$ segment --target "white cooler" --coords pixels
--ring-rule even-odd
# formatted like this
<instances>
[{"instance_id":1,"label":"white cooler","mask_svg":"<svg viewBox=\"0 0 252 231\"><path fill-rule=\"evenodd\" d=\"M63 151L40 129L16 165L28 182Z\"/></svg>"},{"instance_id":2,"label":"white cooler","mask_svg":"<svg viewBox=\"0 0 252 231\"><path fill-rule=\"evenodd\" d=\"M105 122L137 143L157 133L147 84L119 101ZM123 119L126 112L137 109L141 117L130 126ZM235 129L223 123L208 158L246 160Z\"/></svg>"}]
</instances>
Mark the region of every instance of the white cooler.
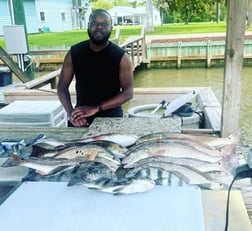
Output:
<instances>
[{"instance_id":1,"label":"white cooler","mask_svg":"<svg viewBox=\"0 0 252 231\"><path fill-rule=\"evenodd\" d=\"M67 123L67 118L66 113L63 107L59 101L15 101L0 109L0 126L23 126L46 127L66 127Z\"/></svg>"}]
</instances>

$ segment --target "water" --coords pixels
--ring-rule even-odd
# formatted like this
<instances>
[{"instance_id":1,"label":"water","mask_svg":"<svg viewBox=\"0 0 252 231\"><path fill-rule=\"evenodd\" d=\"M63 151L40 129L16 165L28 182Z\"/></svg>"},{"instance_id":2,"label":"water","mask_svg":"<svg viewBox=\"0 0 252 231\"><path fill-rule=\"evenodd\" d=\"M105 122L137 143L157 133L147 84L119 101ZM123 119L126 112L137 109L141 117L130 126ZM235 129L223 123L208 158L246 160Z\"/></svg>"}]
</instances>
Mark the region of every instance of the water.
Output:
<instances>
[{"instance_id":1,"label":"water","mask_svg":"<svg viewBox=\"0 0 252 231\"><path fill-rule=\"evenodd\" d=\"M218 98L221 104L222 101L223 86L224 76L224 68L211 68L207 69L203 68L188 68L184 69L156 69L142 70L134 73L134 87L211 87L217 98ZM252 124L251 116L252 114L252 107L250 104L252 101L252 77L251 75L252 71L252 67L244 67L242 73L242 85L241 104L240 111L239 126L241 130L241 134L242 144L252 146L252 130L251 132ZM152 103L158 103L157 101Z\"/></svg>"}]
</instances>

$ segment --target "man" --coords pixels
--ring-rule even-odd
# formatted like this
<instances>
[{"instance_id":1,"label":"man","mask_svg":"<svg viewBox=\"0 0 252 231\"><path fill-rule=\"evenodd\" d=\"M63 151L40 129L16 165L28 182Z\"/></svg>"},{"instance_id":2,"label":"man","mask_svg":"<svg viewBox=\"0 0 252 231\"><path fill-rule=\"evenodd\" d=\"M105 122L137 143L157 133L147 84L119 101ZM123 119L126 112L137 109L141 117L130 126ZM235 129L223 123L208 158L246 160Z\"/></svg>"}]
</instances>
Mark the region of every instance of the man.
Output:
<instances>
[{"instance_id":1,"label":"man","mask_svg":"<svg viewBox=\"0 0 252 231\"><path fill-rule=\"evenodd\" d=\"M92 12L89 18L88 29L89 40L83 41L77 44L73 45L66 55L61 72L57 90L58 96L67 113L69 120L69 126L82 127L89 126L95 117L123 117L122 104L130 100L133 96L133 74L130 59L123 49L109 41L112 29L112 19L109 13L101 8ZM72 105L69 87L74 77L76 81L75 87L76 89L76 104L75 109Z\"/></svg>"}]
</instances>

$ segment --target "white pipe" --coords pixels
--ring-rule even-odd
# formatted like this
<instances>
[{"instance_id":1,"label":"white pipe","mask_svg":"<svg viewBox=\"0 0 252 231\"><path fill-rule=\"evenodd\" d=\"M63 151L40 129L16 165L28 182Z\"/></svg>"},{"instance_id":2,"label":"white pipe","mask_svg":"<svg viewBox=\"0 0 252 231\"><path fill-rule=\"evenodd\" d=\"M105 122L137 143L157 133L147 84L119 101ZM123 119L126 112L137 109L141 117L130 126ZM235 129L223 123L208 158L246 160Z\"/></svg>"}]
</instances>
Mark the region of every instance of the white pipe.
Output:
<instances>
[{"instance_id":1,"label":"white pipe","mask_svg":"<svg viewBox=\"0 0 252 231\"><path fill-rule=\"evenodd\" d=\"M9 5L9 9L11 18L11 24L14 25L15 23L14 13L13 2L12 0L8 0Z\"/></svg>"}]
</instances>

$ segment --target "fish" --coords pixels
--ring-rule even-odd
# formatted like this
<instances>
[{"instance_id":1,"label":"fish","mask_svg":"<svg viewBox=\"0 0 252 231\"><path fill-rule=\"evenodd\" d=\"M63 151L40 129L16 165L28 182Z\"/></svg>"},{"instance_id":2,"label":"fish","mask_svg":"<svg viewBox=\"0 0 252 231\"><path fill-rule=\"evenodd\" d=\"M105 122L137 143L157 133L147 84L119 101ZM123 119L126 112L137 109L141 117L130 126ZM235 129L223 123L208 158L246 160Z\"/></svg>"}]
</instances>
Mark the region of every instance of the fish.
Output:
<instances>
[{"instance_id":1,"label":"fish","mask_svg":"<svg viewBox=\"0 0 252 231\"><path fill-rule=\"evenodd\" d=\"M217 163L209 163L204 161L192 159L190 158L179 158L168 156L151 156L146 158L145 158L138 161L132 164L127 164L122 167L127 168L134 168L143 165L153 162L161 162L165 163L168 162L168 163L181 165L188 166L195 168L202 172L221 172L226 175L229 174L227 170L222 166L222 162L221 161L216 164Z\"/></svg>"},{"instance_id":2,"label":"fish","mask_svg":"<svg viewBox=\"0 0 252 231\"><path fill-rule=\"evenodd\" d=\"M94 141L87 143L90 145L97 145L107 150L117 158L123 158L127 155L125 154L128 150L128 148L124 147L119 144L112 141L107 141L103 140L101 141L97 140L99 141Z\"/></svg>"},{"instance_id":3,"label":"fish","mask_svg":"<svg viewBox=\"0 0 252 231\"><path fill-rule=\"evenodd\" d=\"M114 195L126 195L136 193L142 193L150 190L154 188L155 186L155 181L153 181L149 179L125 179L113 180L105 178L102 178L98 180L93 182L82 184L86 187L90 189L97 190L104 192L111 193Z\"/></svg>"},{"instance_id":4,"label":"fish","mask_svg":"<svg viewBox=\"0 0 252 231\"><path fill-rule=\"evenodd\" d=\"M79 185L83 183L84 182L92 182L102 178L113 179L117 179L115 172L114 172L109 168L105 165L101 163L93 161L88 161L90 162L86 162L82 163L75 167L75 168L72 172L71 178L70 179L68 183L68 186L77 185Z\"/></svg>"},{"instance_id":5,"label":"fish","mask_svg":"<svg viewBox=\"0 0 252 231\"><path fill-rule=\"evenodd\" d=\"M153 156L167 156L179 158L189 158L207 162L212 163L217 163L223 158L218 150L211 150L192 142L187 142L180 140L161 140L157 142L155 141L145 142L135 146L131 150L130 148L126 157L122 159L122 165L131 165L140 160L146 158Z\"/></svg>"},{"instance_id":6,"label":"fish","mask_svg":"<svg viewBox=\"0 0 252 231\"><path fill-rule=\"evenodd\" d=\"M135 135L129 134L112 133L110 134L103 134L87 138L82 140L82 142L99 141L110 141L118 144L123 147L128 147L133 145L134 144L135 144L139 137Z\"/></svg>"},{"instance_id":7,"label":"fish","mask_svg":"<svg viewBox=\"0 0 252 231\"><path fill-rule=\"evenodd\" d=\"M33 169L35 169L37 173L41 174L42 175L49 175L60 171L68 167L74 166L82 162L86 161L88 160L84 157L78 157L71 159L63 159L43 158L37 158L33 157L29 158L23 158L17 154L11 153L6 161L1 165L2 167L21 166Z\"/></svg>"},{"instance_id":8,"label":"fish","mask_svg":"<svg viewBox=\"0 0 252 231\"><path fill-rule=\"evenodd\" d=\"M61 149L66 147L75 146L78 144L88 143L94 141L109 141L117 144L125 148L131 146L136 143L139 137L135 135L129 134L112 133L108 134L104 134L93 136L86 137L84 138L67 141L60 141L48 138L41 139L36 142L33 143L34 146L39 146L42 148L49 150L57 149Z\"/></svg>"},{"instance_id":9,"label":"fish","mask_svg":"<svg viewBox=\"0 0 252 231\"><path fill-rule=\"evenodd\" d=\"M75 146L66 148L57 152L53 151L43 155L44 156L36 157L31 156L23 159L18 155L14 155L9 156L9 160L5 164L4 166L21 165L29 167L35 169L39 174L44 175L52 174L67 166L75 165L81 162L88 161L94 161L102 163L109 167L114 172L121 166L121 162L118 156L117 157L118 153L114 153L101 145L88 143L86 144L82 144L82 146Z\"/></svg>"},{"instance_id":10,"label":"fish","mask_svg":"<svg viewBox=\"0 0 252 231\"><path fill-rule=\"evenodd\" d=\"M110 150L104 146L108 145L107 146L110 144L103 145L99 145L96 143L85 143L87 144L83 144L80 146L75 146L66 148L57 152L53 151L45 154L41 157L37 157L40 158L44 158L65 159L72 159L82 157L86 158L86 160L92 161L97 160L95 161L103 163L105 164L115 171L121 164L120 158L125 155L123 155L123 153L119 154L118 147L118 145L113 145L117 147L115 148L113 153L112 147L112 145L110 145L111 150ZM122 151L125 152L125 149L122 148Z\"/></svg>"},{"instance_id":11,"label":"fish","mask_svg":"<svg viewBox=\"0 0 252 231\"><path fill-rule=\"evenodd\" d=\"M171 172L179 177L188 184L193 185L197 185L204 188L213 189L223 189L223 185L221 183L217 183L201 172L191 167L182 165L175 165L171 163L156 162L152 162L129 170L125 175L126 179L127 177L131 178L134 177L137 173L138 172L144 170L142 169L151 168L155 168L159 169L163 171Z\"/></svg>"},{"instance_id":12,"label":"fish","mask_svg":"<svg viewBox=\"0 0 252 231\"><path fill-rule=\"evenodd\" d=\"M97 145L92 143L88 143L81 146L73 147L71 147L67 149L65 149L53 156L52 157L56 159L58 158L62 159L63 158L68 159L72 159L78 157L85 157L87 160L92 161L96 161L104 164L114 171L118 170L117 169L121 164L121 162L117 155L114 153L99 145Z\"/></svg>"},{"instance_id":13,"label":"fish","mask_svg":"<svg viewBox=\"0 0 252 231\"><path fill-rule=\"evenodd\" d=\"M184 180L173 173L172 172L164 171L155 167L144 167L144 168L137 172L136 173L132 178L138 179L139 178L144 178L152 180L154 180L156 185L176 186L183 186L188 185Z\"/></svg>"},{"instance_id":14,"label":"fish","mask_svg":"<svg viewBox=\"0 0 252 231\"><path fill-rule=\"evenodd\" d=\"M70 150L75 148L79 149L80 148L84 149L85 148L90 148L91 144L93 147L98 146L104 149L105 149L112 154L117 158L121 158L125 157L125 153L129 150L128 149L114 142L110 141L102 141L97 140L99 141L81 142L73 142L70 144L68 143L63 145L48 149L43 149L45 148L41 146L41 142L40 144L33 145L32 150L31 156L37 157L42 156L48 156L46 157L52 156L61 155L59 154L67 150Z\"/></svg>"},{"instance_id":15,"label":"fish","mask_svg":"<svg viewBox=\"0 0 252 231\"><path fill-rule=\"evenodd\" d=\"M139 138L136 143L137 144L148 141L156 140L156 141L164 139L181 140L187 140L193 142L200 143L201 145L205 145L206 147L215 149L219 149L227 145L235 144L238 145L240 144L240 132L239 130L234 132L227 137L224 138L220 137L215 136L217 135L197 134L193 134L195 135L189 134L178 133L164 132L160 132L144 135L140 137Z\"/></svg>"},{"instance_id":16,"label":"fish","mask_svg":"<svg viewBox=\"0 0 252 231\"><path fill-rule=\"evenodd\" d=\"M44 152L49 151L57 150L61 150L67 147L67 145L62 141L55 140L53 139L45 138L41 140L32 144L32 148L35 149L44 150Z\"/></svg>"},{"instance_id":17,"label":"fish","mask_svg":"<svg viewBox=\"0 0 252 231\"><path fill-rule=\"evenodd\" d=\"M37 181L56 182L69 182L72 176L72 171L75 167L75 165L73 165L62 169L51 173L51 174L46 175L42 175L36 172L36 169L29 169L28 173L22 178L22 182L31 181Z\"/></svg>"},{"instance_id":18,"label":"fish","mask_svg":"<svg viewBox=\"0 0 252 231\"><path fill-rule=\"evenodd\" d=\"M149 191L155 188L156 184L155 181L153 181L149 179L133 179L130 183L130 184L124 186L116 189L113 192L114 195L126 195L136 193L141 193Z\"/></svg>"}]
</instances>

